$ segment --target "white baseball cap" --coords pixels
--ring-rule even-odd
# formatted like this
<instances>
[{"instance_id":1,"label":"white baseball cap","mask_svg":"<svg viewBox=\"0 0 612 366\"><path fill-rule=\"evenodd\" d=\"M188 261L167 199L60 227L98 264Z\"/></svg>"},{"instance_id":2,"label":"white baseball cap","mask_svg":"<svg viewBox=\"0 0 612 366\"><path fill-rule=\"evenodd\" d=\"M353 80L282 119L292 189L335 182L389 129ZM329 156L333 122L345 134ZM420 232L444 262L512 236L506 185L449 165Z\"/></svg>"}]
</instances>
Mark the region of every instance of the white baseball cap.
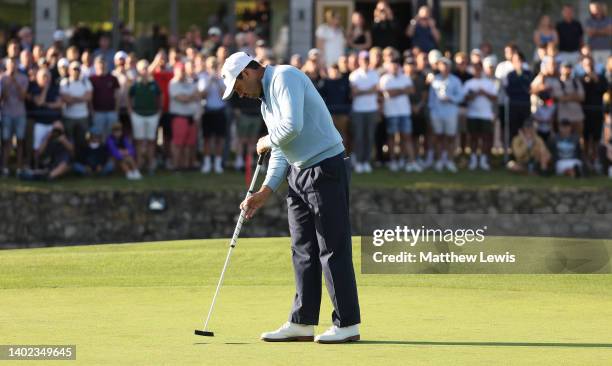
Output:
<instances>
[{"instance_id":1,"label":"white baseball cap","mask_svg":"<svg viewBox=\"0 0 612 366\"><path fill-rule=\"evenodd\" d=\"M309 50L307 55L308 55L309 58L313 58L319 56L320 54L320 50L316 48L313 48Z\"/></svg>"},{"instance_id":2,"label":"white baseball cap","mask_svg":"<svg viewBox=\"0 0 612 366\"><path fill-rule=\"evenodd\" d=\"M497 66L498 61L496 56L494 55L490 55L486 57L485 57L482 62L484 67L493 67Z\"/></svg>"},{"instance_id":3,"label":"white baseball cap","mask_svg":"<svg viewBox=\"0 0 612 366\"><path fill-rule=\"evenodd\" d=\"M114 61L116 61L122 59L124 60L127 59L128 55L125 51L119 50L121 51L117 51L114 56Z\"/></svg>"},{"instance_id":4,"label":"white baseball cap","mask_svg":"<svg viewBox=\"0 0 612 366\"><path fill-rule=\"evenodd\" d=\"M221 76L224 82L226 88L222 99L225 100L229 99L233 94L233 90L235 82L237 77L244 69L250 62L254 60L251 56L244 52L236 52L227 58L224 63L221 70Z\"/></svg>"},{"instance_id":5,"label":"white baseball cap","mask_svg":"<svg viewBox=\"0 0 612 366\"><path fill-rule=\"evenodd\" d=\"M60 58L57 63L57 66L61 68L62 67L69 67L70 63L70 61L66 58Z\"/></svg>"},{"instance_id":6,"label":"white baseball cap","mask_svg":"<svg viewBox=\"0 0 612 366\"><path fill-rule=\"evenodd\" d=\"M449 66L453 65L452 64L452 62L449 58L442 56L444 57L440 57L437 61L437 63L443 63Z\"/></svg>"},{"instance_id":7,"label":"white baseball cap","mask_svg":"<svg viewBox=\"0 0 612 366\"><path fill-rule=\"evenodd\" d=\"M212 26L208 31L208 35L212 35L221 36L222 32L221 32L220 28Z\"/></svg>"},{"instance_id":8,"label":"white baseball cap","mask_svg":"<svg viewBox=\"0 0 612 366\"><path fill-rule=\"evenodd\" d=\"M439 50L435 49L433 50L431 50L428 54L428 60L431 65L436 64L443 55L442 54Z\"/></svg>"}]
</instances>

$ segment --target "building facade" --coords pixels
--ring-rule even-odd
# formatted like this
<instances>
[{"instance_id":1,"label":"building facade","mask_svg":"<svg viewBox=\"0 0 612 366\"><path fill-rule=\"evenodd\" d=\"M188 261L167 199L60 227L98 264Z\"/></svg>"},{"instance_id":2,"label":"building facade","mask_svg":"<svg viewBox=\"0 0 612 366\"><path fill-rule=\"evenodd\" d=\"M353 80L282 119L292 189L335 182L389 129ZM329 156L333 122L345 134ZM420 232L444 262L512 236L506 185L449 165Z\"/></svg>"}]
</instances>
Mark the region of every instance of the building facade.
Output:
<instances>
[{"instance_id":1,"label":"building facade","mask_svg":"<svg viewBox=\"0 0 612 366\"><path fill-rule=\"evenodd\" d=\"M304 55L316 44L314 34L317 26L322 22L325 10L331 8L338 10L347 27L351 12L359 10L370 23L377 0L231 0L227 1L207 0L40 0L0 0L0 29L18 25L30 25L34 30L37 43L51 45L53 32L57 28L67 28L82 22L92 26L94 30L113 31L113 24L120 22L127 25L136 35L146 33L154 24L163 27L171 34L181 34L193 24L199 26L204 34L209 25L218 25L227 30L235 31L244 25L247 13L255 11L263 5L267 10L267 31L265 35L267 43L274 47L279 57L286 59L290 54L297 53ZM492 44L495 53L501 54L505 43L515 41L528 56L533 50L532 35L541 14L549 14L555 22L560 19L561 6L568 2L575 6L578 19L585 21L588 16L588 0L540 0L536 1L520 0L388 0L402 33L420 5L427 4L433 7L438 26L442 34L441 49L452 51L468 51L486 41Z\"/></svg>"}]
</instances>

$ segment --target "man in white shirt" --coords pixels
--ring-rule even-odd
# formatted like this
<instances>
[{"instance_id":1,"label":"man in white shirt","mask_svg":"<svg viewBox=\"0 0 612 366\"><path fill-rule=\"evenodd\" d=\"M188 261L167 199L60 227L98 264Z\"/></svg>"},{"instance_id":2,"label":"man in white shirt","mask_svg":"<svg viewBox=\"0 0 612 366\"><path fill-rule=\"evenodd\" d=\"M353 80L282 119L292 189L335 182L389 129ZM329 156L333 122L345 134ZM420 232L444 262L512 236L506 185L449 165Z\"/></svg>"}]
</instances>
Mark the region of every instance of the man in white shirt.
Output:
<instances>
[{"instance_id":1,"label":"man in white shirt","mask_svg":"<svg viewBox=\"0 0 612 366\"><path fill-rule=\"evenodd\" d=\"M470 170L475 170L478 166L482 169L487 171L491 169L488 162L488 156L491 151L493 135L494 106L497 99L498 90L493 80L484 75L482 64L477 63L472 65L473 71L473 78L467 81L464 86L464 93L467 104L467 117L468 131L470 135L471 151L470 162L468 166ZM480 160L476 155L480 143Z\"/></svg>"},{"instance_id":2,"label":"man in white shirt","mask_svg":"<svg viewBox=\"0 0 612 366\"><path fill-rule=\"evenodd\" d=\"M89 113L88 104L92 98L92 86L89 80L80 77L81 65L79 61L74 61L69 64L68 77L61 80L60 85L60 95L64 103L63 114L63 121L66 133L74 143L77 151L81 150L86 145L85 134L89 127Z\"/></svg>"},{"instance_id":3,"label":"man in white shirt","mask_svg":"<svg viewBox=\"0 0 612 366\"><path fill-rule=\"evenodd\" d=\"M193 118L198 109L198 105L200 97L196 84L186 76L184 63L179 62L174 65L174 76L169 85L169 95L170 101L169 110L172 116L172 140L171 149L174 169L186 169L193 166L193 161L189 161L193 158L197 140L197 128Z\"/></svg>"},{"instance_id":4,"label":"man in white shirt","mask_svg":"<svg viewBox=\"0 0 612 366\"><path fill-rule=\"evenodd\" d=\"M128 56L126 52L122 51L118 51L114 55L113 59L114 63L114 68L111 73L116 78L119 83L119 88L117 97L118 99L118 106L119 118L124 131L131 131L131 123L129 114L127 108L129 90L134 81L136 75L128 68L127 61Z\"/></svg>"},{"instance_id":5,"label":"man in white shirt","mask_svg":"<svg viewBox=\"0 0 612 366\"><path fill-rule=\"evenodd\" d=\"M457 168L454 162L454 143L457 137L458 125L458 115L459 111L458 106L463 100L463 88L460 79L454 75L450 73L451 62L447 57L443 57L438 60L437 66L439 73L435 75L431 83L428 99L428 104L430 112L430 121L434 137L433 141L436 149L437 161L434 166L435 170L439 172L445 169L453 173L457 173Z\"/></svg>"},{"instance_id":6,"label":"man in white shirt","mask_svg":"<svg viewBox=\"0 0 612 366\"><path fill-rule=\"evenodd\" d=\"M374 141L374 135L376 124L378 121L378 102L377 102L379 78L378 73L374 70L369 68L369 53L366 51L361 51L358 58L359 68L352 72L349 76L353 98L352 109L353 141L356 173L371 173L372 169L370 163L371 153Z\"/></svg>"},{"instance_id":7,"label":"man in white shirt","mask_svg":"<svg viewBox=\"0 0 612 366\"><path fill-rule=\"evenodd\" d=\"M390 170L394 172L403 167L401 160L398 163L396 141L399 140L399 144L401 151L402 161L406 156L408 159L408 163L405 168L407 172L420 171L420 166L416 165L412 137L411 105L408 95L414 93L414 88L411 78L401 72L398 59L394 59L385 65L388 70L380 79L379 86L384 98L383 112L386 122L391 161L389 166Z\"/></svg>"},{"instance_id":8,"label":"man in white shirt","mask_svg":"<svg viewBox=\"0 0 612 366\"><path fill-rule=\"evenodd\" d=\"M199 91L206 102L204 112L202 116L202 132L204 140L203 153L204 157L201 169L201 173L208 174L214 167L214 172L218 174L223 173L222 158L223 151L227 129L226 106L226 102L222 98L225 88L218 71L218 62L216 57L212 56L206 59L206 65L207 73L203 74L200 78L197 85ZM210 155L214 153L214 164Z\"/></svg>"}]
</instances>

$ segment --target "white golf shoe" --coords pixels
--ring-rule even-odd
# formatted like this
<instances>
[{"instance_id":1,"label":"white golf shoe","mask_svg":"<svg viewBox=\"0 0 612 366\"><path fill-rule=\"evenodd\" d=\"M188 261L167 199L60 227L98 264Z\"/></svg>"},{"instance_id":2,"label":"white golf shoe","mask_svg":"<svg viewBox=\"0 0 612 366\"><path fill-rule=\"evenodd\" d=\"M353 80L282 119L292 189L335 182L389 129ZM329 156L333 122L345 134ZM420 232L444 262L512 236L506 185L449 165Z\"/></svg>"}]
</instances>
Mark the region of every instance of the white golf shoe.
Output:
<instances>
[{"instance_id":1,"label":"white golf shoe","mask_svg":"<svg viewBox=\"0 0 612 366\"><path fill-rule=\"evenodd\" d=\"M212 169L212 165L210 156L205 156L201 167L200 171L202 174L206 174L210 173Z\"/></svg>"},{"instance_id":2,"label":"white golf shoe","mask_svg":"<svg viewBox=\"0 0 612 366\"><path fill-rule=\"evenodd\" d=\"M448 160L445 162L445 166L448 171L452 173L456 173L457 172L457 168L455 164L452 160Z\"/></svg>"},{"instance_id":3,"label":"white golf shoe","mask_svg":"<svg viewBox=\"0 0 612 366\"><path fill-rule=\"evenodd\" d=\"M304 341L313 341L314 337L314 325L305 325L287 322L275 331L267 332L261 334L261 340L268 342L281 342Z\"/></svg>"},{"instance_id":4,"label":"white golf shoe","mask_svg":"<svg viewBox=\"0 0 612 366\"><path fill-rule=\"evenodd\" d=\"M441 160L437 160L434 165L434 168L436 172L442 172L444 168L445 164L445 162L444 161L440 159Z\"/></svg>"},{"instance_id":5,"label":"white golf shoe","mask_svg":"<svg viewBox=\"0 0 612 366\"><path fill-rule=\"evenodd\" d=\"M393 160L391 160L389 164L389 170L392 172L397 172L399 168L398 163L397 161Z\"/></svg>"},{"instance_id":6,"label":"white golf shoe","mask_svg":"<svg viewBox=\"0 0 612 366\"><path fill-rule=\"evenodd\" d=\"M470 161L468 167L469 170L472 171L476 170L478 166L478 158L476 154L474 153L472 153L470 157Z\"/></svg>"},{"instance_id":7,"label":"white golf shoe","mask_svg":"<svg viewBox=\"0 0 612 366\"><path fill-rule=\"evenodd\" d=\"M360 340L359 328L358 324L346 327L338 327L334 325L322 334L315 337L314 341L318 343L329 344L344 343L349 342L356 341Z\"/></svg>"},{"instance_id":8,"label":"white golf shoe","mask_svg":"<svg viewBox=\"0 0 612 366\"><path fill-rule=\"evenodd\" d=\"M488 159L486 155L481 155L480 158L479 165L482 170L486 171L490 171L490 166L488 162Z\"/></svg>"},{"instance_id":9,"label":"white golf shoe","mask_svg":"<svg viewBox=\"0 0 612 366\"><path fill-rule=\"evenodd\" d=\"M221 174L224 172L222 163L222 159L220 156L216 156L214 160L214 172L217 174Z\"/></svg>"}]
</instances>

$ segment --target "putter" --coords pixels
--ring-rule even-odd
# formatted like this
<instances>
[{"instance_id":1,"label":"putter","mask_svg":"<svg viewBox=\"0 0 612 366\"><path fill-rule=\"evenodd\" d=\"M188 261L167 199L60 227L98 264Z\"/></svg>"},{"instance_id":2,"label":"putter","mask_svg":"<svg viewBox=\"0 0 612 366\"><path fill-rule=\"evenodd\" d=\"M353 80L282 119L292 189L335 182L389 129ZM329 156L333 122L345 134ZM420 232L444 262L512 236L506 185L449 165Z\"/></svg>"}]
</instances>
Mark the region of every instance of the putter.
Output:
<instances>
[{"instance_id":1,"label":"putter","mask_svg":"<svg viewBox=\"0 0 612 366\"><path fill-rule=\"evenodd\" d=\"M214 332L208 330L208 326L220 288L222 284L227 267L228 266L232 251L236 245L245 217L245 211L241 209L241 212L232 237L230 243L229 248L216 290L205 322L203 330L195 330L195 335L214 337ZM257 166L251 181L246 197L247 198L253 194L258 175L266 154L262 154L258 156Z\"/></svg>"}]
</instances>

